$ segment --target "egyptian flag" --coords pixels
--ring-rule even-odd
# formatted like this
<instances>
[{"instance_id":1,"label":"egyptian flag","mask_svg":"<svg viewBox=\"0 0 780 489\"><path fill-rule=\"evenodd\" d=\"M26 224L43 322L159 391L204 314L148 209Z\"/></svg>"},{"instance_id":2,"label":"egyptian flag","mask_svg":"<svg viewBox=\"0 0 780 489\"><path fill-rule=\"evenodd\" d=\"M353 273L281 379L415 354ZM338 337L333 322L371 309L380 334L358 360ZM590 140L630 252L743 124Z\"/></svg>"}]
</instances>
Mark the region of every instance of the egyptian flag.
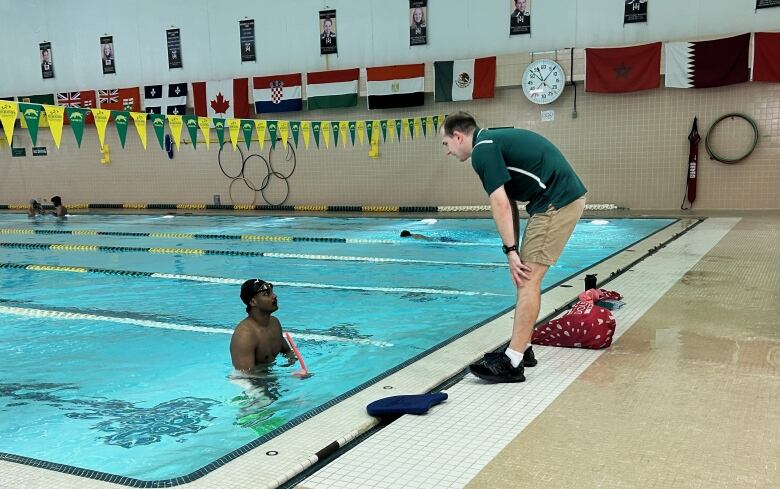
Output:
<instances>
[{"instance_id":1,"label":"egyptian flag","mask_svg":"<svg viewBox=\"0 0 780 489\"><path fill-rule=\"evenodd\" d=\"M661 42L636 46L617 48L586 48L586 73L585 92L612 93L631 92L658 88L660 84L660 78Z\"/></svg>"},{"instance_id":2,"label":"egyptian flag","mask_svg":"<svg viewBox=\"0 0 780 489\"><path fill-rule=\"evenodd\" d=\"M144 87L144 108L147 113L178 115L185 115L188 90L187 83L170 84L150 85Z\"/></svg>"},{"instance_id":3,"label":"egyptian flag","mask_svg":"<svg viewBox=\"0 0 780 489\"><path fill-rule=\"evenodd\" d=\"M435 89L434 98L436 102L458 101L485 98L494 98L496 71L496 57L487 57L484 58L449 61L438 61L434 63L435 83Z\"/></svg>"},{"instance_id":4,"label":"egyptian flag","mask_svg":"<svg viewBox=\"0 0 780 489\"><path fill-rule=\"evenodd\" d=\"M300 72L294 74L253 77L253 97L256 114L266 113L296 111L302 110L302 77Z\"/></svg>"},{"instance_id":5,"label":"egyptian flag","mask_svg":"<svg viewBox=\"0 0 780 489\"><path fill-rule=\"evenodd\" d=\"M754 37L753 81L780 82L780 32L755 32Z\"/></svg>"},{"instance_id":6,"label":"egyptian flag","mask_svg":"<svg viewBox=\"0 0 780 489\"><path fill-rule=\"evenodd\" d=\"M65 107L86 108L97 108L97 101L96 92L93 90L72 92L60 92L56 94L56 105ZM91 113L88 112L84 120L85 124L94 124L94 119ZM68 118L65 116L65 124L69 124Z\"/></svg>"},{"instance_id":7,"label":"egyptian flag","mask_svg":"<svg viewBox=\"0 0 780 489\"><path fill-rule=\"evenodd\" d=\"M420 106L424 105L424 63L419 64L401 65L367 68L367 83L368 109L377 109Z\"/></svg>"},{"instance_id":8,"label":"egyptian flag","mask_svg":"<svg viewBox=\"0 0 780 489\"><path fill-rule=\"evenodd\" d=\"M104 109L120 111L140 112L141 100L140 91L138 87L129 88L98 90L98 96L99 108Z\"/></svg>"},{"instance_id":9,"label":"egyptian flag","mask_svg":"<svg viewBox=\"0 0 780 489\"><path fill-rule=\"evenodd\" d=\"M692 42L678 42L666 43L665 48L666 61L665 74L665 86L680 88L705 88L722 86L749 81L749 57L750 33L732 37L708 41Z\"/></svg>"},{"instance_id":10,"label":"egyptian flag","mask_svg":"<svg viewBox=\"0 0 780 489\"><path fill-rule=\"evenodd\" d=\"M192 82L192 89L195 115L201 117L238 118L248 119L250 115L248 96L248 78L239 78L238 79L206 82Z\"/></svg>"}]
</instances>

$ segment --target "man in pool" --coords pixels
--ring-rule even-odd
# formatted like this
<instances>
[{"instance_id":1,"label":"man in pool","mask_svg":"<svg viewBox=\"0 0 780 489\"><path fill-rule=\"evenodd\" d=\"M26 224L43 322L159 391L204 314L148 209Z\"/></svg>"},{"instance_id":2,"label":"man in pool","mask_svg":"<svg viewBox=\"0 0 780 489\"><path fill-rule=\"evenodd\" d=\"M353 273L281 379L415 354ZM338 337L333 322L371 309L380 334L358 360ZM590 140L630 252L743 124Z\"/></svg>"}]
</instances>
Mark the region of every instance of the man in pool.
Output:
<instances>
[{"instance_id":1,"label":"man in pool","mask_svg":"<svg viewBox=\"0 0 780 489\"><path fill-rule=\"evenodd\" d=\"M432 237L417 233L412 233L407 230L402 230L400 234L400 238L408 238L410 237L414 239L428 241L453 242L459 242L456 239L444 236L442 237Z\"/></svg>"},{"instance_id":2,"label":"man in pool","mask_svg":"<svg viewBox=\"0 0 780 489\"><path fill-rule=\"evenodd\" d=\"M479 378L493 382L524 382L524 366L533 367L536 363L530 344L533 328L540 310L541 284L546 272L558 259L584 209L586 188L559 149L544 137L531 131L516 128L490 130L478 127L474 118L465 112L456 112L445 119L440 130L441 139L447 153L462 161L471 158L473 168L478 175L489 198L492 214L508 261L511 278L517 290L517 301L511 338L506 352L494 354L489 353L481 360L469 366L470 371ZM526 201L529 216L520 248L518 201Z\"/></svg>"},{"instance_id":3,"label":"man in pool","mask_svg":"<svg viewBox=\"0 0 780 489\"><path fill-rule=\"evenodd\" d=\"M259 366L271 363L280 352L286 354L291 363L295 360L294 354L282 335L282 330L279 320L271 314L278 309L277 297L273 290L273 284L259 279L249 279L242 284L240 295L241 299L245 304L248 316L239 323L235 329L231 339L230 348L232 363L237 370L248 372Z\"/></svg>"}]
</instances>

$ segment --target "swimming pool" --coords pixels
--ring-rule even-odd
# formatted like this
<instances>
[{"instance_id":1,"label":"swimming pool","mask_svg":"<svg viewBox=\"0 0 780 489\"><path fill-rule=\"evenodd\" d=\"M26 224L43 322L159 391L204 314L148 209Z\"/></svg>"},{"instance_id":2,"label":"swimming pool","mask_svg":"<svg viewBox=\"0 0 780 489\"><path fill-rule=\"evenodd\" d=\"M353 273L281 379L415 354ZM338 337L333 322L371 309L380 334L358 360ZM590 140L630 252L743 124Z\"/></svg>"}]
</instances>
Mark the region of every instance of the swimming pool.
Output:
<instances>
[{"instance_id":1,"label":"swimming pool","mask_svg":"<svg viewBox=\"0 0 780 489\"><path fill-rule=\"evenodd\" d=\"M0 429L0 451L6 459L28 458L145 480L172 479L190 474L250 444L429 349L514 303L513 291L491 219L441 219L435 222L410 219L274 217L76 215L64 222L51 219L36 221L10 214L0 216L2 251L0 302L0 408L4 421ZM292 332L314 376L303 381L293 377L282 359L263 377L248 379L233 375L227 347L232 327L246 315L238 296L239 283L255 276L277 283L282 326ZM545 285L555 284L673 222L667 219L620 220L581 221L560 262L548 275ZM398 239L400 229L459 240L451 243Z\"/></svg>"}]
</instances>

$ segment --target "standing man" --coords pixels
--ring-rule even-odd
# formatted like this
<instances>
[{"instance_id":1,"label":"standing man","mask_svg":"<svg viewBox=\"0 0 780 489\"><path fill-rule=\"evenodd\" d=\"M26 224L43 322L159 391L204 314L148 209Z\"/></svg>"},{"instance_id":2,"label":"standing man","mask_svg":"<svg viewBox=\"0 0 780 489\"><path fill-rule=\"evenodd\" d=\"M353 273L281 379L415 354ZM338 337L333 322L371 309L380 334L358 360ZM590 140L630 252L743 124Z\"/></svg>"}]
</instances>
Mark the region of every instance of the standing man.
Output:
<instances>
[{"instance_id":1,"label":"standing man","mask_svg":"<svg viewBox=\"0 0 780 489\"><path fill-rule=\"evenodd\" d=\"M536 365L530 345L533 328L539 314L541 297L541 284L546 272L558 259L584 209L586 188L559 149L541 135L522 129L480 129L472 116L464 112L457 112L447 117L440 130L442 142L448 154L463 162L471 157L472 165L489 197L492 214L508 260L511 278L517 289L517 302L511 339L506 352L498 354L488 354L481 360L469 366L471 372L479 378L493 382L521 382L525 380L523 367ZM529 217L520 248L519 233L519 216L516 203L524 200Z\"/></svg>"}]
</instances>

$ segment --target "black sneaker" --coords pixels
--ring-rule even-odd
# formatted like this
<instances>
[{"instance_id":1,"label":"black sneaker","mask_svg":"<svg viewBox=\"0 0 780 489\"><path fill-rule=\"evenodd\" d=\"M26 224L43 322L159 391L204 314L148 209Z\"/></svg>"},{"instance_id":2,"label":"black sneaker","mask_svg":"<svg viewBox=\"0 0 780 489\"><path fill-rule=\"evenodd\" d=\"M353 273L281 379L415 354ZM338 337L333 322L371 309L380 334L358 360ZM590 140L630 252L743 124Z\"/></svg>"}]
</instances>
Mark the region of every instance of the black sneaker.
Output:
<instances>
[{"instance_id":1,"label":"black sneaker","mask_svg":"<svg viewBox=\"0 0 780 489\"><path fill-rule=\"evenodd\" d=\"M523 367L534 367L538 364L531 346L530 346L524 351L523 358ZM478 363L492 357L506 356L503 350L499 352L489 352L484 355L483 359L477 362Z\"/></svg>"},{"instance_id":2,"label":"black sneaker","mask_svg":"<svg viewBox=\"0 0 780 489\"><path fill-rule=\"evenodd\" d=\"M469 365L469 369L472 374L481 379L490 382L502 383L519 382L525 381L523 365L512 367L510 359L505 354L501 353L500 355L491 355L473 364Z\"/></svg>"}]
</instances>

